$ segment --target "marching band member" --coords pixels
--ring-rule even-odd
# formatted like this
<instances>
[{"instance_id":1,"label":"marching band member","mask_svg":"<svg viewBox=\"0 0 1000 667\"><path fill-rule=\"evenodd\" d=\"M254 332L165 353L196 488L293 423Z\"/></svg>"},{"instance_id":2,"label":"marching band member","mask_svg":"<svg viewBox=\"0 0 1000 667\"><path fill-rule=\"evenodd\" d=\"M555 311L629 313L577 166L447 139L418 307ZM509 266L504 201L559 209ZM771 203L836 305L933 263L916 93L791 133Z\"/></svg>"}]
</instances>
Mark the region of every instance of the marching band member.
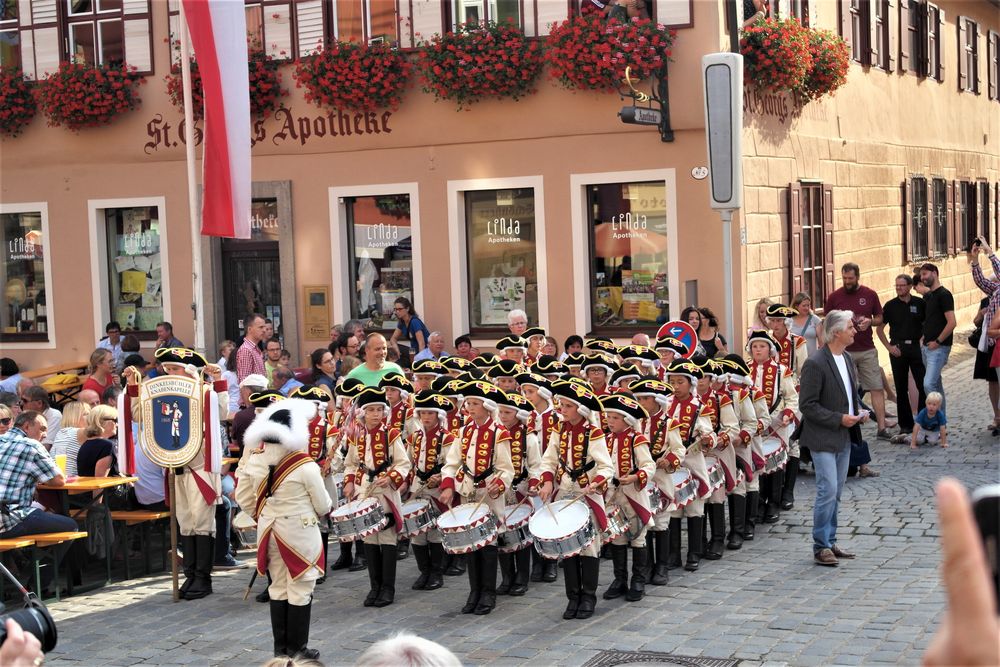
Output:
<instances>
[{"instance_id":1,"label":"marching band member","mask_svg":"<svg viewBox=\"0 0 1000 667\"><path fill-rule=\"evenodd\" d=\"M432 383L435 378L448 375L448 369L440 362L429 359L424 359L413 362L411 369L414 378L415 388L415 392L426 391L430 391Z\"/></svg>"},{"instance_id":2,"label":"marching band member","mask_svg":"<svg viewBox=\"0 0 1000 667\"><path fill-rule=\"evenodd\" d=\"M558 430L552 434L541 463L541 485L537 492L544 503L553 497L554 486L567 500L583 494L596 526L603 531L607 526L603 497L608 481L614 473L603 431L598 427L601 408L597 395L580 381L554 382L553 391L559 398L559 409L563 419ZM562 560L568 604L563 619L585 619L591 617L596 606L596 593L599 583L599 553L602 546L599 534L580 555Z\"/></svg>"},{"instance_id":3,"label":"marching band member","mask_svg":"<svg viewBox=\"0 0 1000 667\"><path fill-rule=\"evenodd\" d=\"M219 420L213 423L208 417L211 413L207 401L201 405L206 418L202 447L192 460L185 465L174 469L176 497L171 498L172 509L176 515L184 558L184 582L180 589L180 598L189 600L200 599L212 593L211 571L214 561L216 532L215 507L221 503L221 480L220 467L223 450L220 434L216 428L220 421L228 418L228 386L218 365L208 363L202 355L186 347L159 348L153 355L166 374L195 377L203 370L212 380L205 393L207 398L215 392ZM127 377L126 397L129 408L125 411L130 421L123 430L127 435L132 433L131 422L139 423L141 429L147 428L152 432L152 424L145 424L139 399L140 374L133 366L125 369ZM131 439L123 435L127 444Z\"/></svg>"},{"instance_id":4,"label":"marching band member","mask_svg":"<svg viewBox=\"0 0 1000 667\"><path fill-rule=\"evenodd\" d=\"M364 383L356 378L345 378L336 387L337 418L335 422L336 434L332 442L327 443L330 457L330 475L344 473L347 454L351 444L362 426L359 420L359 413L353 404L354 399L365 387ZM367 568L364 551L363 542L359 539L353 542L340 542L340 553L336 562L330 567L330 571L347 569L351 572L360 571ZM346 502L346 498L339 497L334 499L337 505Z\"/></svg>"},{"instance_id":5,"label":"marching band member","mask_svg":"<svg viewBox=\"0 0 1000 667\"><path fill-rule=\"evenodd\" d=\"M701 355L697 355L691 360L701 368L703 376L698 382L698 398L705 404L712 407L707 411L716 439L711 449L703 448L703 452L716 457L724 473L725 483L713 492L706 502L705 510L711 527L711 537L703 558L710 560L718 560L723 556L726 532L725 521L726 495L735 489L739 477L736 459L736 453L733 444L739 436L739 420L736 413L732 398L728 393L720 391L715 382L716 377L725 371L715 362Z\"/></svg>"},{"instance_id":6,"label":"marching band member","mask_svg":"<svg viewBox=\"0 0 1000 667\"><path fill-rule=\"evenodd\" d=\"M504 392L497 400L499 421L507 430L510 436L511 459L514 475L506 494L507 507L518 505L525 501L530 491L537 486L541 454L538 436L528 425L531 415L531 404L520 394ZM497 595L521 596L527 592L532 549L529 544L512 553L498 553L501 576L501 583L497 588ZM500 518L506 521L508 509Z\"/></svg>"},{"instance_id":7,"label":"marching band member","mask_svg":"<svg viewBox=\"0 0 1000 667\"><path fill-rule=\"evenodd\" d=\"M633 383L629 389L649 415L641 421L639 429L650 444L651 457L655 465L653 481L662 494L672 503L674 499L674 486L672 475L680 466L684 458L685 448L680 435L680 423L670 418L665 411L672 391L670 385L655 379L646 378ZM647 546L650 551L650 562L654 564L649 583L660 586L668 584L669 533L671 516L668 505L654 515L652 529L647 532Z\"/></svg>"},{"instance_id":8,"label":"marching band member","mask_svg":"<svg viewBox=\"0 0 1000 667\"><path fill-rule=\"evenodd\" d=\"M519 388L516 380L516 376L526 371L526 367L506 358L495 365L486 372L489 381L496 385L500 390L509 393L519 393Z\"/></svg>"},{"instance_id":9,"label":"marching band member","mask_svg":"<svg viewBox=\"0 0 1000 667\"><path fill-rule=\"evenodd\" d=\"M704 451L713 447L716 441L711 422L712 406L701 402L696 393L697 382L702 378L702 371L698 366L686 360L675 360L667 369L669 383L674 390L667 407L667 416L679 422L680 436L686 449L683 464L698 483L698 498L683 508L672 512L669 530L669 558L668 567L680 567L681 517L687 517L688 549L684 570L696 571L699 567L703 547L704 531L704 504L711 491L704 455Z\"/></svg>"},{"instance_id":10,"label":"marching band member","mask_svg":"<svg viewBox=\"0 0 1000 667\"><path fill-rule=\"evenodd\" d=\"M498 356L490 352L481 352L472 362L473 366L485 372L486 371L502 359Z\"/></svg>"},{"instance_id":11,"label":"marching band member","mask_svg":"<svg viewBox=\"0 0 1000 667\"><path fill-rule=\"evenodd\" d=\"M363 606L385 607L394 601L398 535L402 528L400 491L409 475L411 464L397 429L388 429L384 422L388 406L384 390L366 386L355 399L354 404L363 414L364 423L349 447L345 465L344 494L353 500L374 497L378 499L385 515L391 519L381 531L363 538L371 588Z\"/></svg>"},{"instance_id":12,"label":"marching band member","mask_svg":"<svg viewBox=\"0 0 1000 667\"><path fill-rule=\"evenodd\" d=\"M618 347L610 338L602 336L596 336L585 339L585 348L591 355L596 354L604 357L608 360L617 364L618 358Z\"/></svg>"},{"instance_id":13,"label":"marching band member","mask_svg":"<svg viewBox=\"0 0 1000 667\"><path fill-rule=\"evenodd\" d=\"M513 361L518 364L524 364L529 342L520 336L512 334L501 339L497 342L495 346L498 351L501 358Z\"/></svg>"},{"instance_id":14,"label":"marching band member","mask_svg":"<svg viewBox=\"0 0 1000 667\"><path fill-rule=\"evenodd\" d=\"M618 368L617 362L611 361L606 356L599 354L595 354L586 358L582 364L581 369L593 392L598 396L607 395L611 393L608 386L608 379Z\"/></svg>"},{"instance_id":15,"label":"marching band member","mask_svg":"<svg viewBox=\"0 0 1000 667\"><path fill-rule=\"evenodd\" d=\"M486 503L502 525L504 505L503 494L510 486L515 475L511 459L510 436L506 429L496 421L497 406L502 394L498 388L484 381L476 381L463 386L464 401L471 420L463 429L460 442L450 448L442 474L440 501L449 506L456 490L464 503ZM461 613L489 614L496 605L496 580L498 560L498 547L494 543L470 553L467 560L470 588L470 593Z\"/></svg>"},{"instance_id":16,"label":"marching band member","mask_svg":"<svg viewBox=\"0 0 1000 667\"><path fill-rule=\"evenodd\" d=\"M409 443L410 458L413 463L409 482L410 498L417 499L426 498L435 505L440 514L451 508L440 501L442 473L447 454L454 441L454 436L447 430L447 414L453 405L449 400L432 392L417 393L414 400L414 410L421 426L410 436ZM445 567L445 554L440 533L436 526L429 531L411 538L411 542L420 575L412 586L413 590L435 590L443 586L443 575Z\"/></svg>"},{"instance_id":17,"label":"marching band member","mask_svg":"<svg viewBox=\"0 0 1000 667\"><path fill-rule=\"evenodd\" d=\"M627 367L631 366L644 377L656 375L656 366L660 359L658 352L652 348L640 345L627 345L619 349L619 355L622 359L622 366Z\"/></svg>"},{"instance_id":18,"label":"marching band member","mask_svg":"<svg viewBox=\"0 0 1000 667\"><path fill-rule=\"evenodd\" d=\"M760 390L768 404L768 422L765 438L769 436L777 437L787 448L794 425L797 421L798 393L795 387L795 380L791 370L776 360L778 351L776 342L770 332L758 330L751 333L747 343L747 351L751 353L750 375L756 388ZM761 476L761 493L763 501L763 522L768 523L779 521L783 474L779 471Z\"/></svg>"},{"instance_id":19,"label":"marching band member","mask_svg":"<svg viewBox=\"0 0 1000 667\"><path fill-rule=\"evenodd\" d=\"M629 530L612 540L611 551L615 578L603 595L605 600L616 599L624 594L629 602L639 601L644 597L648 562L648 552L646 544L647 526L653 522L646 485L655 473L656 465L652 458L647 438L636 430L642 420L649 415L636 400L623 394L613 394L599 399L609 425L608 448L615 472L605 498L621 507L629 524ZM631 545L633 560L631 584L628 578L628 549ZM633 523L639 527L635 535L631 535Z\"/></svg>"},{"instance_id":20,"label":"marching band member","mask_svg":"<svg viewBox=\"0 0 1000 667\"><path fill-rule=\"evenodd\" d=\"M642 378L642 374L632 365L627 365L620 368L611 375L609 383L612 392L626 391L630 384Z\"/></svg>"},{"instance_id":21,"label":"marching band member","mask_svg":"<svg viewBox=\"0 0 1000 667\"><path fill-rule=\"evenodd\" d=\"M582 368L582 366L587 357L581 353L575 353L567 356L563 362L568 369L570 375L578 378L585 379ZM550 378L555 380L560 378Z\"/></svg>"},{"instance_id":22,"label":"marching band member","mask_svg":"<svg viewBox=\"0 0 1000 667\"><path fill-rule=\"evenodd\" d=\"M778 362L790 370L795 380L795 387L798 392L800 371L808 357L807 343L804 337L791 333L788 327L791 318L798 314L795 310L781 304L771 304L766 311L766 321L777 344L778 354ZM797 438L787 443L789 447L788 459L784 472L780 505L782 510L791 510L794 505L794 489L797 478L801 450Z\"/></svg>"},{"instance_id":23,"label":"marching band member","mask_svg":"<svg viewBox=\"0 0 1000 667\"><path fill-rule=\"evenodd\" d=\"M537 326L526 329L520 336L528 342L525 358L523 363L527 366L533 365L537 360L540 355L540 351L545 342L546 331L542 328Z\"/></svg>"},{"instance_id":24,"label":"marching band member","mask_svg":"<svg viewBox=\"0 0 1000 667\"><path fill-rule=\"evenodd\" d=\"M475 367L474 363L466 359L456 355L447 357L441 360L441 364L451 378L456 379L461 373L466 372Z\"/></svg>"},{"instance_id":25,"label":"marching band member","mask_svg":"<svg viewBox=\"0 0 1000 667\"><path fill-rule=\"evenodd\" d=\"M257 571L269 575L270 612L275 655L317 660L320 651L308 648L312 598L316 580L326 571L322 564L323 552L318 519L331 511L332 503L324 485L319 466L307 451L310 445L310 425L318 411L315 403L306 400L291 398L274 403L261 412L247 430L245 436L247 451L238 469L237 500L244 511L252 512L258 524Z\"/></svg>"},{"instance_id":26,"label":"marching band member","mask_svg":"<svg viewBox=\"0 0 1000 667\"><path fill-rule=\"evenodd\" d=\"M654 346L659 358L659 367L657 370L657 376L660 381L665 381L667 367L676 359L680 359L685 358L689 351L688 347L678 340L672 337L664 336L657 339Z\"/></svg>"},{"instance_id":27,"label":"marching band member","mask_svg":"<svg viewBox=\"0 0 1000 667\"><path fill-rule=\"evenodd\" d=\"M460 438L466 421L466 416L462 411L462 403L464 398L461 392L465 383L446 377L440 377L433 382L433 392L445 398L451 403L452 407L447 413L447 431L456 439ZM458 576L465 573L467 563L464 555L458 554L446 554L445 575L450 576Z\"/></svg>"},{"instance_id":28,"label":"marching band member","mask_svg":"<svg viewBox=\"0 0 1000 667\"><path fill-rule=\"evenodd\" d=\"M413 423L414 417L410 397L414 390L413 385L402 375L394 373L381 378L378 387L384 389L390 408L387 417L387 425L390 429L395 428L400 432L402 438L406 440L415 428Z\"/></svg>"},{"instance_id":29,"label":"marching band member","mask_svg":"<svg viewBox=\"0 0 1000 667\"><path fill-rule=\"evenodd\" d=\"M548 380L553 381L569 373L571 369L565 364L554 357L546 355L542 355L530 369L530 372L541 376Z\"/></svg>"}]
</instances>

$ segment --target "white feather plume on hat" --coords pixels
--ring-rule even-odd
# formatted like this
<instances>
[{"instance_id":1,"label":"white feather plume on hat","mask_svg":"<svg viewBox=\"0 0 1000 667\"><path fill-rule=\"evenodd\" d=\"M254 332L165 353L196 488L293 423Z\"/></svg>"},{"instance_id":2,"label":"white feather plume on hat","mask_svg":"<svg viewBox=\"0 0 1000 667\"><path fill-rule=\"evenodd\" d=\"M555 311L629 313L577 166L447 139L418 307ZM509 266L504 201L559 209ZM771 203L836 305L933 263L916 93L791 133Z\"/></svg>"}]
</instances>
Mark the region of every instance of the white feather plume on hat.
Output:
<instances>
[{"instance_id":1,"label":"white feather plume on hat","mask_svg":"<svg viewBox=\"0 0 1000 667\"><path fill-rule=\"evenodd\" d=\"M258 448L263 444L275 444L293 451L306 451L309 443L309 424L317 413L317 406L312 400L289 398L272 404L259 413L244 434L244 445L251 448Z\"/></svg>"}]
</instances>

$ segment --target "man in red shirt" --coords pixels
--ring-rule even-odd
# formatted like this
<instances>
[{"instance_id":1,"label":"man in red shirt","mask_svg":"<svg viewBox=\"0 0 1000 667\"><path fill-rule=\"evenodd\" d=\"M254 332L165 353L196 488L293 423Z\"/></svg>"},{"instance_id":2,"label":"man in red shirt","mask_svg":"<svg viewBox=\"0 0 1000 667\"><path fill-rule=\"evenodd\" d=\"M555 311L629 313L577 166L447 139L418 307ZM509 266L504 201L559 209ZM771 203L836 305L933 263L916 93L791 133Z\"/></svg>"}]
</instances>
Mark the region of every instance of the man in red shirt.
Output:
<instances>
[{"instance_id":1,"label":"man in red shirt","mask_svg":"<svg viewBox=\"0 0 1000 667\"><path fill-rule=\"evenodd\" d=\"M870 392L872 405L876 414L878 427L878 438L889 440L893 434L886 428L885 403L881 369L873 338L873 327L883 324L882 309L878 296L874 290L860 284L860 268L856 263L844 263L842 270L843 286L827 296L823 311L842 310L852 311L857 332L853 343L845 349L850 352L858 371L860 384L863 390Z\"/></svg>"},{"instance_id":2,"label":"man in red shirt","mask_svg":"<svg viewBox=\"0 0 1000 667\"><path fill-rule=\"evenodd\" d=\"M266 324L263 316L254 313L247 316L245 327L245 336L242 344L238 349L236 355L236 370L238 379L241 383L250 374L266 375L263 353L258 346L259 342L264 338L266 331Z\"/></svg>"}]
</instances>

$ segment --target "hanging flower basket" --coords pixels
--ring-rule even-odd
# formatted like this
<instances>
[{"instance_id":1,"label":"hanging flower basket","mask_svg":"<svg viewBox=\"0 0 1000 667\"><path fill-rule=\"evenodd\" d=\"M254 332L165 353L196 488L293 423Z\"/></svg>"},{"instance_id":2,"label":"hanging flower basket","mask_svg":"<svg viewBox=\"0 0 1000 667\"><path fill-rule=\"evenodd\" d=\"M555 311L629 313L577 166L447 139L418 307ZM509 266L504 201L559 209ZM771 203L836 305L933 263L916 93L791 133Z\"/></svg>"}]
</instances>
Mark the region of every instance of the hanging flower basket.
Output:
<instances>
[{"instance_id":1,"label":"hanging flower basket","mask_svg":"<svg viewBox=\"0 0 1000 667\"><path fill-rule=\"evenodd\" d=\"M442 35L434 35L418 54L423 90L440 99L455 101L460 109L486 98L511 98L516 100L534 91L533 87L543 64L541 46L537 40L528 39L520 29L511 23L490 22L462 24L455 31Z\"/></svg>"},{"instance_id":2,"label":"hanging flower basket","mask_svg":"<svg viewBox=\"0 0 1000 667\"><path fill-rule=\"evenodd\" d=\"M63 62L57 70L37 85L38 103L45 114L50 126L65 126L72 130L109 124L120 115L139 107L142 102L137 89L146 79L136 73L136 68L127 65L101 66Z\"/></svg>"},{"instance_id":3,"label":"hanging flower basket","mask_svg":"<svg viewBox=\"0 0 1000 667\"><path fill-rule=\"evenodd\" d=\"M647 79L662 68L671 56L671 49L676 33L648 19L635 18L623 23L616 20L607 21L602 13L591 13L584 16L575 16L552 27L548 38L545 59L549 66L549 76L568 88L577 89L613 91L619 88L624 77L626 68L630 66L630 77L636 81Z\"/></svg>"},{"instance_id":4,"label":"hanging flower basket","mask_svg":"<svg viewBox=\"0 0 1000 667\"><path fill-rule=\"evenodd\" d=\"M248 51L250 109L253 116L259 118L266 118L278 105L279 99L289 94L281 85L281 76L278 70L279 62L259 48ZM204 117L204 97L202 79L197 61L192 56L191 61L192 104L195 121ZM169 96L172 103L179 111L183 111L183 81L179 66L174 65L165 79Z\"/></svg>"},{"instance_id":5,"label":"hanging flower basket","mask_svg":"<svg viewBox=\"0 0 1000 667\"><path fill-rule=\"evenodd\" d=\"M813 100L832 93L843 85L846 81L850 60L850 52L846 41L829 30L808 30L808 44L811 57L811 66L801 86L795 90L805 101Z\"/></svg>"},{"instance_id":6,"label":"hanging flower basket","mask_svg":"<svg viewBox=\"0 0 1000 667\"><path fill-rule=\"evenodd\" d=\"M332 109L347 109L355 111L371 111L384 108L397 110L413 66L398 50L383 43L368 45L355 42L336 42L321 51L306 58L296 61L294 75L297 87L304 87L306 100L320 107Z\"/></svg>"},{"instance_id":7,"label":"hanging flower basket","mask_svg":"<svg viewBox=\"0 0 1000 667\"><path fill-rule=\"evenodd\" d=\"M25 126L29 124L36 114L37 106L33 91L33 83L25 79L22 71L12 68L5 68L0 71L0 135L8 137L15 137L19 135Z\"/></svg>"},{"instance_id":8,"label":"hanging flower basket","mask_svg":"<svg viewBox=\"0 0 1000 667\"><path fill-rule=\"evenodd\" d=\"M745 81L760 89L776 90L793 90L801 87L812 64L812 56L809 46L808 31L795 19L776 20L772 19L761 19L742 31L740 42L741 53L744 57L744 71Z\"/></svg>"}]
</instances>

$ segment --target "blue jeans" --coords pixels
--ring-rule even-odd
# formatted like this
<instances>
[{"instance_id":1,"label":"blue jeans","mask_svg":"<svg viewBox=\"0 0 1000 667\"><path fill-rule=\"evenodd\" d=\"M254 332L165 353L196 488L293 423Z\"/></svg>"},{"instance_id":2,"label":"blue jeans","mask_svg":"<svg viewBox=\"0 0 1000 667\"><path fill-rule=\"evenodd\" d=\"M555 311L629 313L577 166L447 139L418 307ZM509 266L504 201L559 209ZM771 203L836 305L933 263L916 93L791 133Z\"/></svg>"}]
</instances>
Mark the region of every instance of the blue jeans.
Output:
<instances>
[{"instance_id":1,"label":"blue jeans","mask_svg":"<svg viewBox=\"0 0 1000 667\"><path fill-rule=\"evenodd\" d=\"M70 532L79 530L75 520L69 517L36 509L29 514L19 523L10 530L0 534L0 539L11 538L38 534L60 532Z\"/></svg>"},{"instance_id":2,"label":"blue jeans","mask_svg":"<svg viewBox=\"0 0 1000 667\"><path fill-rule=\"evenodd\" d=\"M945 406L944 395L944 389L941 374L948 360L952 346L940 346L932 351L926 346L921 346L921 352L925 368L924 380L923 385L926 394L933 392L939 392L942 396L941 410L944 411Z\"/></svg>"},{"instance_id":3,"label":"blue jeans","mask_svg":"<svg viewBox=\"0 0 1000 667\"><path fill-rule=\"evenodd\" d=\"M814 553L825 548L831 548L836 542L837 514L842 491L846 481L852 448L848 446L839 452L812 452L816 483L816 496L814 508L814 525L813 529Z\"/></svg>"}]
</instances>

